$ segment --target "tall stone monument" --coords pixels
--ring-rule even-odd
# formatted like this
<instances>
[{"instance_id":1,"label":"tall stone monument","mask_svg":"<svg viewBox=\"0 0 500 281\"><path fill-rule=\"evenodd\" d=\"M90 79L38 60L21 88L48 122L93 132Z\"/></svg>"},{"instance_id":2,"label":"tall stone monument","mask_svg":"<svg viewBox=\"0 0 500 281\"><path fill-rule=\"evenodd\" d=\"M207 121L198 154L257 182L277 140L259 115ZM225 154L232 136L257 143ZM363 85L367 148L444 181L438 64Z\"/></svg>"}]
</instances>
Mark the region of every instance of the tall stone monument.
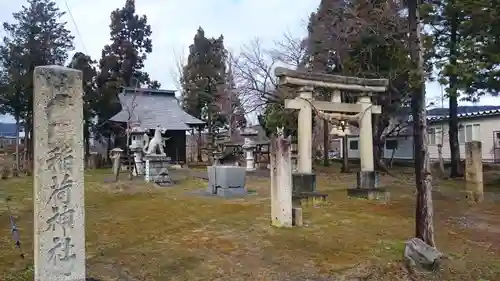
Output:
<instances>
[{"instance_id":1,"label":"tall stone monument","mask_svg":"<svg viewBox=\"0 0 500 281\"><path fill-rule=\"evenodd\" d=\"M483 183L482 153L482 143L479 141L472 141L466 143L465 152L465 176L467 197L472 201L478 203L482 202L484 198Z\"/></svg>"},{"instance_id":2,"label":"tall stone monument","mask_svg":"<svg viewBox=\"0 0 500 281\"><path fill-rule=\"evenodd\" d=\"M35 281L84 281L86 276L85 269L85 229L84 206L84 163L82 77L81 71L60 66L37 66L34 71L34 206L34 245Z\"/></svg>"},{"instance_id":3,"label":"tall stone monument","mask_svg":"<svg viewBox=\"0 0 500 281\"><path fill-rule=\"evenodd\" d=\"M291 155L290 138L285 138L283 135L283 130L281 129L276 136L272 138L271 143L270 159L271 167L271 221L273 226L278 227L293 227L292 206L292 178Z\"/></svg>"}]
</instances>

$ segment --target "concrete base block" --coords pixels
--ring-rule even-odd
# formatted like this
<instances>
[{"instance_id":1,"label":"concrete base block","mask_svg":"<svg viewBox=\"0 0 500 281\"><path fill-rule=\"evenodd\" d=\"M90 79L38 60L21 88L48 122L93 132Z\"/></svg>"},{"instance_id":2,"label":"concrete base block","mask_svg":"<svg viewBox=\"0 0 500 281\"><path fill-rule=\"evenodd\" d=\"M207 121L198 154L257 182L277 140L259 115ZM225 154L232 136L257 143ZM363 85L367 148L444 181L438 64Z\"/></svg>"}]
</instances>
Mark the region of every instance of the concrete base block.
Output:
<instances>
[{"instance_id":1,"label":"concrete base block","mask_svg":"<svg viewBox=\"0 0 500 281\"><path fill-rule=\"evenodd\" d=\"M218 188L216 194L216 195L224 197L234 197L247 195L248 193L247 189L243 187L240 187L236 188Z\"/></svg>"},{"instance_id":2,"label":"concrete base block","mask_svg":"<svg viewBox=\"0 0 500 281\"><path fill-rule=\"evenodd\" d=\"M379 188L379 175L377 172L373 171L359 171L361 172L357 172L357 183L356 187L360 189L368 189Z\"/></svg>"},{"instance_id":3,"label":"concrete base block","mask_svg":"<svg viewBox=\"0 0 500 281\"><path fill-rule=\"evenodd\" d=\"M378 188L365 189L361 188L350 188L352 189L347 189L347 193L348 197L363 198L363 199L374 200L382 200L386 202L390 201L390 192L384 189Z\"/></svg>"},{"instance_id":4,"label":"concrete base block","mask_svg":"<svg viewBox=\"0 0 500 281\"><path fill-rule=\"evenodd\" d=\"M293 173L292 176L292 192L296 193L307 192L315 192L316 190L316 175L313 173Z\"/></svg>"},{"instance_id":5,"label":"concrete base block","mask_svg":"<svg viewBox=\"0 0 500 281\"><path fill-rule=\"evenodd\" d=\"M223 165L219 166L211 166L207 167L208 171L208 175L209 181L207 188L207 192L220 196L225 197L241 196L247 194L247 190L245 187L245 177L246 173L244 167L228 166Z\"/></svg>"},{"instance_id":6,"label":"concrete base block","mask_svg":"<svg viewBox=\"0 0 500 281\"><path fill-rule=\"evenodd\" d=\"M299 227L303 226L303 217L302 208L292 208L292 225L295 226Z\"/></svg>"},{"instance_id":7,"label":"concrete base block","mask_svg":"<svg viewBox=\"0 0 500 281\"><path fill-rule=\"evenodd\" d=\"M472 203L482 203L484 200L484 193L482 192L477 192L469 190L468 190L461 192L463 193L463 197L465 198L467 202Z\"/></svg>"},{"instance_id":8,"label":"concrete base block","mask_svg":"<svg viewBox=\"0 0 500 281\"><path fill-rule=\"evenodd\" d=\"M292 202L294 206L315 206L323 204L327 199L327 194L320 193L316 192L303 192L301 193L294 193L292 196Z\"/></svg>"}]
</instances>

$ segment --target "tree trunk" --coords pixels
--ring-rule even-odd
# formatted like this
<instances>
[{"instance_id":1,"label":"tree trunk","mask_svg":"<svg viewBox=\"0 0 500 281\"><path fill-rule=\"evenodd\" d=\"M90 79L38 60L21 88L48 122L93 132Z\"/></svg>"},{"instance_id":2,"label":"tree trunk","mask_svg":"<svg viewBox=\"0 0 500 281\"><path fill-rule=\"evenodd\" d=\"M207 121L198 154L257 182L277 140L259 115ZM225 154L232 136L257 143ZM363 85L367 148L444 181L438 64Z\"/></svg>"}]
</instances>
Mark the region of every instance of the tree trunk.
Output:
<instances>
[{"instance_id":1,"label":"tree trunk","mask_svg":"<svg viewBox=\"0 0 500 281\"><path fill-rule=\"evenodd\" d=\"M458 135L458 105L457 76L455 72L452 72L449 76L449 86L450 90L449 95L449 137L451 165L450 177L455 178L463 176L463 174L460 168L460 153ZM449 19L451 27L450 34L450 56L449 60L450 64L453 68L457 68L457 60L458 22L458 18L455 11L454 11ZM455 7L455 1L451 0L449 4L450 8L455 10L454 5Z\"/></svg>"},{"instance_id":2,"label":"tree trunk","mask_svg":"<svg viewBox=\"0 0 500 281\"><path fill-rule=\"evenodd\" d=\"M421 36L420 17L418 12L419 4L418 0L408 1L409 23L409 29L410 39L409 44L411 61L415 62L415 72L414 70L415 79L411 79L411 103L413 118L415 164L416 186L417 190L416 219L416 237L421 239L430 246L435 246L434 237L433 214L432 189L432 178L430 170L429 159L427 148L427 126L426 117L425 94L422 46Z\"/></svg>"},{"instance_id":3,"label":"tree trunk","mask_svg":"<svg viewBox=\"0 0 500 281\"><path fill-rule=\"evenodd\" d=\"M202 137L201 128L198 128L197 148L197 160L199 163L203 162L202 155L201 150L202 152Z\"/></svg>"},{"instance_id":4,"label":"tree trunk","mask_svg":"<svg viewBox=\"0 0 500 281\"><path fill-rule=\"evenodd\" d=\"M442 177L444 177L445 173L444 161L442 153L442 144L438 144L437 146L438 152L438 156L439 166L438 164L439 171L439 175Z\"/></svg>"},{"instance_id":5,"label":"tree trunk","mask_svg":"<svg viewBox=\"0 0 500 281\"><path fill-rule=\"evenodd\" d=\"M393 166L394 158L397 147L396 149L392 149L391 157L389 161L389 167L392 168Z\"/></svg>"},{"instance_id":6,"label":"tree trunk","mask_svg":"<svg viewBox=\"0 0 500 281\"><path fill-rule=\"evenodd\" d=\"M87 166L90 153L89 148L90 150L90 143L89 139L90 135L88 121L85 121L84 126L84 153L85 159L84 164L86 168Z\"/></svg>"},{"instance_id":7,"label":"tree trunk","mask_svg":"<svg viewBox=\"0 0 500 281\"><path fill-rule=\"evenodd\" d=\"M323 162L323 166L327 167L328 165L329 167L329 147L330 149L329 140L329 124L327 120L323 120L323 155L324 153Z\"/></svg>"},{"instance_id":8,"label":"tree trunk","mask_svg":"<svg viewBox=\"0 0 500 281\"><path fill-rule=\"evenodd\" d=\"M348 146L348 137L346 134L342 139L342 153L343 163L342 165L341 172L345 173L349 173L350 172L349 165Z\"/></svg>"},{"instance_id":9,"label":"tree trunk","mask_svg":"<svg viewBox=\"0 0 500 281\"><path fill-rule=\"evenodd\" d=\"M26 154L25 159L26 165L25 170L30 176L33 169L33 144L34 138L33 125L31 121L27 121L25 124L26 128L25 129L25 150Z\"/></svg>"},{"instance_id":10,"label":"tree trunk","mask_svg":"<svg viewBox=\"0 0 500 281\"><path fill-rule=\"evenodd\" d=\"M16 152L15 165L16 165L14 173L16 175L18 175L18 171L20 170L20 157L19 152L20 144L20 132L19 128L20 124L20 118L18 114L17 113L15 117L16 125L16 135L15 154Z\"/></svg>"},{"instance_id":11,"label":"tree trunk","mask_svg":"<svg viewBox=\"0 0 500 281\"><path fill-rule=\"evenodd\" d=\"M386 173L392 176L394 176L388 169L385 163L384 154L384 149L386 136L382 137L384 131L388 124L384 124L380 126L381 119L377 115L373 120L372 124L373 136L373 144L374 150L373 148L374 163L375 169Z\"/></svg>"},{"instance_id":12,"label":"tree trunk","mask_svg":"<svg viewBox=\"0 0 500 281\"><path fill-rule=\"evenodd\" d=\"M106 160L106 163L109 163L110 161L111 160L109 155L112 148L111 147L111 133L108 133L107 142Z\"/></svg>"}]
</instances>

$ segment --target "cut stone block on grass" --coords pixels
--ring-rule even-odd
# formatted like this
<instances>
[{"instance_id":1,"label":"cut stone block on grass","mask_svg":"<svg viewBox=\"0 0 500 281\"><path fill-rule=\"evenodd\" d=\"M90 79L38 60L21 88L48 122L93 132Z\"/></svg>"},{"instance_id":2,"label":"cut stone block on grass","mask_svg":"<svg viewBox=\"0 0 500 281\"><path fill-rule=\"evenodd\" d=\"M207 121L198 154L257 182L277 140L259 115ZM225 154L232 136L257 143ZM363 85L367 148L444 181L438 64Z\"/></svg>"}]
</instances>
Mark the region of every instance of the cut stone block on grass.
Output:
<instances>
[{"instance_id":1,"label":"cut stone block on grass","mask_svg":"<svg viewBox=\"0 0 500 281\"><path fill-rule=\"evenodd\" d=\"M364 199L373 200L381 200L385 202L391 201L390 200L390 192L382 188L349 188L351 189L347 189L347 193L348 197L360 198Z\"/></svg>"},{"instance_id":2,"label":"cut stone block on grass","mask_svg":"<svg viewBox=\"0 0 500 281\"><path fill-rule=\"evenodd\" d=\"M244 167L230 166L207 166L209 180L206 192L218 196L226 197L243 196L249 193L245 187L245 181L246 171Z\"/></svg>"},{"instance_id":3,"label":"cut stone block on grass","mask_svg":"<svg viewBox=\"0 0 500 281\"><path fill-rule=\"evenodd\" d=\"M327 199L328 195L323 193L315 192L302 192L300 193L294 193L292 197L293 205L296 206L315 206L323 204Z\"/></svg>"}]
</instances>

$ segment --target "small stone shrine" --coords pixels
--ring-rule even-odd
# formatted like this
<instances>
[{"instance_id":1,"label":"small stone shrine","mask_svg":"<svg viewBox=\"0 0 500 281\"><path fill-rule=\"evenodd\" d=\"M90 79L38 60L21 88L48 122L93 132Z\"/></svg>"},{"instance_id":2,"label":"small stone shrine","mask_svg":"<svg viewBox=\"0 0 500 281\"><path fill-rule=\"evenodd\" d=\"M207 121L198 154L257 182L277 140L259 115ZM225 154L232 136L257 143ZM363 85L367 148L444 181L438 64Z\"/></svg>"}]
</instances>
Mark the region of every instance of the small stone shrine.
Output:
<instances>
[{"instance_id":1,"label":"small stone shrine","mask_svg":"<svg viewBox=\"0 0 500 281\"><path fill-rule=\"evenodd\" d=\"M207 167L208 177L208 183L207 190L208 194L224 197L242 196L247 194L247 189L245 188L246 168L232 165L220 165L220 159L222 156L222 149L219 145L213 153L214 157L214 164Z\"/></svg>"},{"instance_id":2,"label":"small stone shrine","mask_svg":"<svg viewBox=\"0 0 500 281\"><path fill-rule=\"evenodd\" d=\"M145 182L153 182L159 185L163 185L167 186L173 184L168 170L168 165L170 161L170 157L167 157L163 149L163 142L160 129L156 127L154 136L149 142L143 149L144 155L143 160L145 164Z\"/></svg>"}]
</instances>

